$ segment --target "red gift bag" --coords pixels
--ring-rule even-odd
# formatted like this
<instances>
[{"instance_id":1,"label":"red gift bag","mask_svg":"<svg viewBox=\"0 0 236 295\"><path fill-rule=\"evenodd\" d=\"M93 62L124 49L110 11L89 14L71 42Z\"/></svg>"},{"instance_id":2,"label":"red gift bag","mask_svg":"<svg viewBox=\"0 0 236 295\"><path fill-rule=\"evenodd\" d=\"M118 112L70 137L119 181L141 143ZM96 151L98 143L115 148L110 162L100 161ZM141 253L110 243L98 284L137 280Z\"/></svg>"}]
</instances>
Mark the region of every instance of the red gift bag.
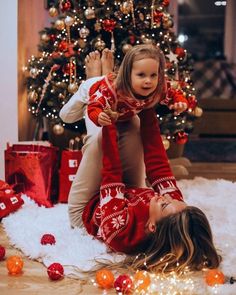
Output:
<instances>
[{"instance_id":1,"label":"red gift bag","mask_svg":"<svg viewBox=\"0 0 236 295\"><path fill-rule=\"evenodd\" d=\"M52 207L52 201L55 201L57 197L57 178L58 148L50 145L32 144L28 144L26 143L22 144L7 145L5 152L5 179L9 184L14 185L14 189L18 192L22 192L36 201L39 205L43 205L47 207Z\"/></svg>"},{"instance_id":2,"label":"red gift bag","mask_svg":"<svg viewBox=\"0 0 236 295\"><path fill-rule=\"evenodd\" d=\"M61 160L61 164L59 174L59 197L58 201L63 203L67 203L68 201L68 197L70 189L81 160L82 158L82 152L79 150L64 150L63 152L62 150Z\"/></svg>"}]
</instances>

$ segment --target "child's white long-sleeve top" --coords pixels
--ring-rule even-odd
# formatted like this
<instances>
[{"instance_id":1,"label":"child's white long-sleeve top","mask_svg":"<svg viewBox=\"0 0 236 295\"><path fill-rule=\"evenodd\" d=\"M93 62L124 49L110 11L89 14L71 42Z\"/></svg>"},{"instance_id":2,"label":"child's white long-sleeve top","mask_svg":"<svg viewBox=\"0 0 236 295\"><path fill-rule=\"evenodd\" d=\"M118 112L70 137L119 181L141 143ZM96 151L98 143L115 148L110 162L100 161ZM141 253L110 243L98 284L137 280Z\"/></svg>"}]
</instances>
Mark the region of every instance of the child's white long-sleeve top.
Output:
<instances>
[{"instance_id":1,"label":"child's white long-sleeve top","mask_svg":"<svg viewBox=\"0 0 236 295\"><path fill-rule=\"evenodd\" d=\"M95 77L85 80L87 81L82 82L78 90L62 108L60 111L59 115L63 122L68 123L73 123L82 119L85 118L85 121L87 130L87 134L93 134L97 131L100 130L100 127L97 127L89 118L87 114L87 106L89 99L89 91L91 86L96 82L102 79L104 77L102 76L97 76L99 77Z\"/></svg>"}]
</instances>

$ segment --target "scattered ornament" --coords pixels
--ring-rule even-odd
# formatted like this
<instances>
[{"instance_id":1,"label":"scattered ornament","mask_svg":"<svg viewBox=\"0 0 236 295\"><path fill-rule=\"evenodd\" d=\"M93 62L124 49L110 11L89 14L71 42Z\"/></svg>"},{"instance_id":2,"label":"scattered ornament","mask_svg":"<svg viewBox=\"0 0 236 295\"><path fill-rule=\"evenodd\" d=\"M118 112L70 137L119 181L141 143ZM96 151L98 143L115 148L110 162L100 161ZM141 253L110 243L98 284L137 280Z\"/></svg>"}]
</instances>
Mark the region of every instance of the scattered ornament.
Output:
<instances>
[{"instance_id":1,"label":"scattered ornament","mask_svg":"<svg viewBox=\"0 0 236 295\"><path fill-rule=\"evenodd\" d=\"M31 68L29 73L31 74L29 75L33 78L36 78L38 74L38 69L36 68Z\"/></svg>"},{"instance_id":2,"label":"scattered ornament","mask_svg":"<svg viewBox=\"0 0 236 295\"><path fill-rule=\"evenodd\" d=\"M133 283L131 278L127 275L121 275L119 276L118 276L114 283L114 287L117 293L119 294L121 293L122 295L124 294L128 294L132 293L133 289Z\"/></svg>"},{"instance_id":3,"label":"scattered ornament","mask_svg":"<svg viewBox=\"0 0 236 295\"><path fill-rule=\"evenodd\" d=\"M201 117L203 113L203 109L199 107L196 107L194 110L194 115L197 117Z\"/></svg>"},{"instance_id":4,"label":"scattered ornament","mask_svg":"<svg viewBox=\"0 0 236 295\"><path fill-rule=\"evenodd\" d=\"M28 98L27 96L28 99L28 103L31 104L37 103L36 102L38 98L38 94L34 89L32 92L31 90L28 94Z\"/></svg>"},{"instance_id":5,"label":"scattered ornament","mask_svg":"<svg viewBox=\"0 0 236 295\"><path fill-rule=\"evenodd\" d=\"M71 2L69 1L65 1L61 3L60 8L62 12L63 12L67 11L71 9Z\"/></svg>"},{"instance_id":6,"label":"scattered ornament","mask_svg":"<svg viewBox=\"0 0 236 295\"><path fill-rule=\"evenodd\" d=\"M41 40L44 42L46 42L50 40L50 36L48 34L44 33L41 35Z\"/></svg>"},{"instance_id":7,"label":"scattered ornament","mask_svg":"<svg viewBox=\"0 0 236 295\"><path fill-rule=\"evenodd\" d=\"M223 273L217 269L211 269L206 272L205 279L208 286L211 286L223 284L225 283L225 277Z\"/></svg>"},{"instance_id":8,"label":"scattered ornament","mask_svg":"<svg viewBox=\"0 0 236 295\"><path fill-rule=\"evenodd\" d=\"M96 272L96 281L99 286L104 289L109 289L113 287L114 283L114 276L112 272L110 270L106 269L102 269Z\"/></svg>"},{"instance_id":9,"label":"scattered ornament","mask_svg":"<svg viewBox=\"0 0 236 295\"><path fill-rule=\"evenodd\" d=\"M188 134L183 131L179 132L178 132L175 138L175 142L178 144L185 144L188 140Z\"/></svg>"},{"instance_id":10,"label":"scattered ornament","mask_svg":"<svg viewBox=\"0 0 236 295\"><path fill-rule=\"evenodd\" d=\"M124 14L129 14L131 12L132 8L132 1L123 1L125 2L121 3L120 8L121 12Z\"/></svg>"},{"instance_id":11,"label":"scattered ornament","mask_svg":"<svg viewBox=\"0 0 236 295\"><path fill-rule=\"evenodd\" d=\"M21 257L16 255L15 256L11 256L7 259L6 264L9 274L14 275L20 274L22 271L24 263Z\"/></svg>"},{"instance_id":12,"label":"scattered ornament","mask_svg":"<svg viewBox=\"0 0 236 295\"><path fill-rule=\"evenodd\" d=\"M100 51L102 51L106 46L106 44L102 39L98 38L94 45L94 48Z\"/></svg>"},{"instance_id":13,"label":"scattered ornament","mask_svg":"<svg viewBox=\"0 0 236 295\"><path fill-rule=\"evenodd\" d=\"M142 293L145 293L149 286L150 286L151 280L149 275L147 271L137 271L134 276L134 281L135 291Z\"/></svg>"},{"instance_id":14,"label":"scattered ornament","mask_svg":"<svg viewBox=\"0 0 236 295\"><path fill-rule=\"evenodd\" d=\"M116 21L111 19L106 19L102 21L102 26L105 31L109 32L113 32L116 25Z\"/></svg>"},{"instance_id":15,"label":"scattered ornament","mask_svg":"<svg viewBox=\"0 0 236 295\"><path fill-rule=\"evenodd\" d=\"M56 241L55 237L51 234L44 234L41 239L41 244L44 245L48 245L48 244L52 245L56 243Z\"/></svg>"},{"instance_id":16,"label":"scattered ornament","mask_svg":"<svg viewBox=\"0 0 236 295\"><path fill-rule=\"evenodd\" d=\"M186 53L185 49L181 47L177 47L175 50L175 54L177 54L178 58L184 58L186 54Z\"/></svg>"},{"instance_id":17,"label":"scattered ornament","mask_svg":"<svg viewBox=\"0 0 236 295\"><path fill-rule=\"evenodd\" d=\"M122 51L125 55L129 50L131 50L133 46L130 44L124 44L122 47Z\"/></svg>"},{"instance_id":18,"label":"scattered ornament","mask_svg":"<svg viewBox=\"0 0 236 295\"><path fill-rule=\"evenodd\" d=\"M64 270L63 266L59 263L55 263L51 264L47 269L47 272L50 279L53 280L59 280L63 278L64 276Z\"/></svg>"}]
</instances>

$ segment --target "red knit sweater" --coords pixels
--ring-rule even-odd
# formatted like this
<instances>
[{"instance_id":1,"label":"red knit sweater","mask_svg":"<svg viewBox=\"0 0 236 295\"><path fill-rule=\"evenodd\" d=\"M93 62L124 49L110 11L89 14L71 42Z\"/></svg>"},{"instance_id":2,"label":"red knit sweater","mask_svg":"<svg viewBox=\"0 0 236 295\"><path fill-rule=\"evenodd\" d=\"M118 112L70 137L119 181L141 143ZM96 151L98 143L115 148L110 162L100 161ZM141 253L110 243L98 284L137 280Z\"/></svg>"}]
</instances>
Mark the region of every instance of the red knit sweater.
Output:
<instances>
[{"instance_id":1,"label":"red knit sweater","mask_svg":"<svg viewBox=\"0 0 236 295\"><path fill-rule=\"evenodd\" d=\"M145 227L149 217L149 204L152 197L157 193L163 195L167 192L174 199L183 200L182 195L177 186L169 165L165 150L163 146L157 119L154 109L149 109L141 112L140 117L141 129L140 129L144 150L144 156L147 176L149 181L152 185L153 189L142 189L140 188L126 189L122 182L120 170L121 170L117 147L111 139L116 137L116 129L111 126L103 127L103 150L106 149L106 153L113 156L103 158L103 165L109 169L103 169L103 182L101 188L100 194L93 197L86 206L83 215L83 221L88 233L105 242L109 247L115 251L131 254L142 251L146 241ZM114 170L114 162L117 164ZM111 170L113 173L106 173Z\"/></svg>"},{"instance_id":2,"label":"red knit sweater","mask_svg":"<svg viewBox=\"0 0 236 295\"><path fill-rule=\"evenodd\" d=\"M101 80L92 85L89 92L90 97L88 107L88 116L95 124L99 126L98 121L98 116L103 110L110 109L117 112L119 116L118 119L119 121L123 121L128 119L136 114L138 114L141 110L153 107L159 103L164 104L170 104L170 99L167 98L163 99L164 95L161 100L161 96L155 94L146 99L141 100L129 97L122 96L116 93L114 86L115 74L110 73ZM186 99L182 98L182 101L187 103Z\"/></svg>"}]
</instances>

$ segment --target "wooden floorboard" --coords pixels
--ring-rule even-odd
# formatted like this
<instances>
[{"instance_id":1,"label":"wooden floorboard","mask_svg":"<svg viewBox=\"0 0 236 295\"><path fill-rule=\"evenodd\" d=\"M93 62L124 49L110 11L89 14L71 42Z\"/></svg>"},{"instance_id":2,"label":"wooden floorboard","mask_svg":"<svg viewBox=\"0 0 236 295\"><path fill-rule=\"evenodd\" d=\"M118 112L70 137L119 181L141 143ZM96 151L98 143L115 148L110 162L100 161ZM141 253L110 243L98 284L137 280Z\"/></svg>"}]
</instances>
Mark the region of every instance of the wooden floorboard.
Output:
<instances>
[{"instance_id":1,"label":"wooden floorboard","mask_svg":"<svg viewBox=\"0 0 236 295\"><path fill-rule=\"evenodd\" d=\"M17 254L18 255L22 255L25 263L23 275L15 276L8 275L6 264L6 260L0 262L0 295L21 295L28 294L32 295L41 294L46 295L57 294L70 295L85 294L90 295L99 294L103 294L103 291L89 283L81 285L81 281L65 278L61 281L53 282L48 279L46 268L39 262L31 260L24 256L21 252L10 245L9 240L1 224L0 225L0 244L6 248L7 257ZM190 163L184 160L180 163L177 161L172 161L172 166L176 168L174 169L177 179L191 179L197 176L213 179L217 179L222 178L227 180L236 181L236 163ZM114 290L107 292L107 294L115 294ZM188 166L181 169L182 164Z\"/></svg>"}]
</instances>

